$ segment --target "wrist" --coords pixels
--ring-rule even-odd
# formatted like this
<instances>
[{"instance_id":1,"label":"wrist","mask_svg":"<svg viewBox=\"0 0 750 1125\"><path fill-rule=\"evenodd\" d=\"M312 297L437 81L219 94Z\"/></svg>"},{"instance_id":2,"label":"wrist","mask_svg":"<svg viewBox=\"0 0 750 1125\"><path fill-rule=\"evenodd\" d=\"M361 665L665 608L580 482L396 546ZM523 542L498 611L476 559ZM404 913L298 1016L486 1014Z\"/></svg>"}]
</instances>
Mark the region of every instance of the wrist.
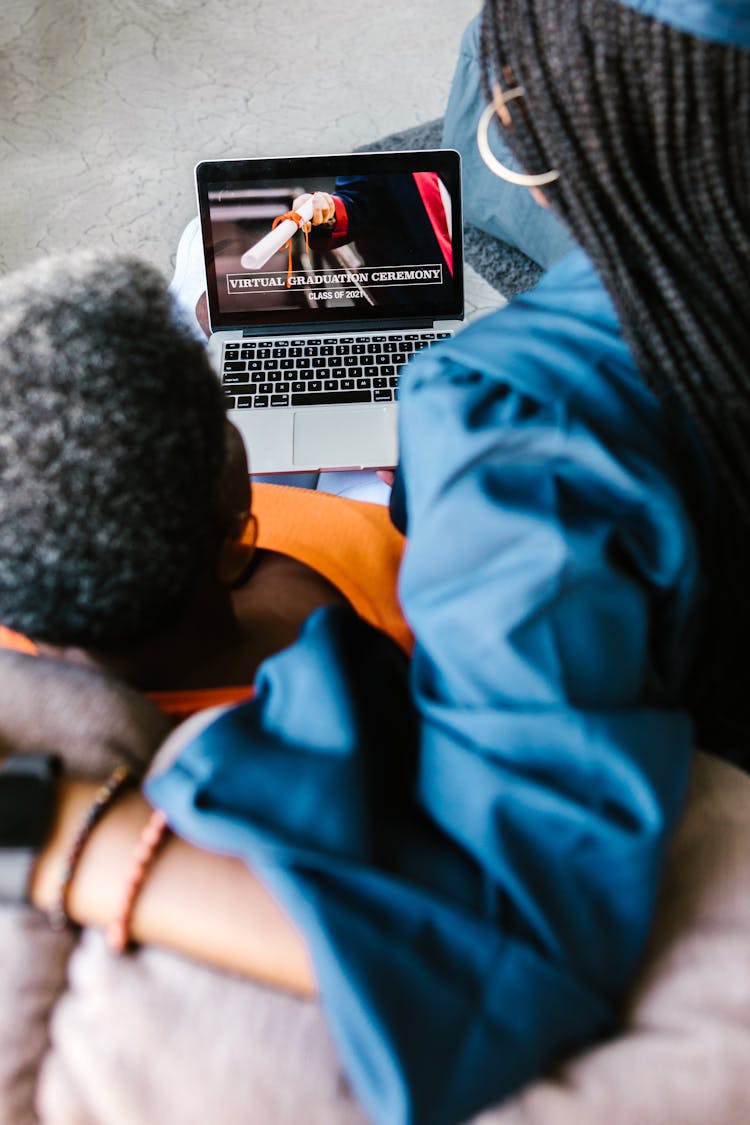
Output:
<instances>
[{"instance_id":1,"label":"wrist","mask_svg":"<svg viewBox=\"0 0 750 1125\"><path fill-rule=\"evenodd\" d=\"M137 789L121 794L116 805L93 829L78 860L66 899L66 913L76 922L103 926L110 921L117 907L122 883L134 842L148 819L150 810ZM48 913L55 909L67 866L82 822L95 799L100 787L98 783L65 778L60 785L55 816L49 837L39 856L31 882L30 897L33 904ZM102 870L110 875L106 880L101 878Z\"/></svg>"},{"instance_id":2,"label":"wrist","mask_svg":"<svg viewBox=\"0 0 750 1125\"><path fill-rule=\"evenodd\" d=\"M74 841L78 825L94 797L97 787L96 783L65 777L59 783L55 812L48 838L40 852L34 869L30 886L30 902L48 913L53 907L63 870Z\"/></svg>"}]
</instances>

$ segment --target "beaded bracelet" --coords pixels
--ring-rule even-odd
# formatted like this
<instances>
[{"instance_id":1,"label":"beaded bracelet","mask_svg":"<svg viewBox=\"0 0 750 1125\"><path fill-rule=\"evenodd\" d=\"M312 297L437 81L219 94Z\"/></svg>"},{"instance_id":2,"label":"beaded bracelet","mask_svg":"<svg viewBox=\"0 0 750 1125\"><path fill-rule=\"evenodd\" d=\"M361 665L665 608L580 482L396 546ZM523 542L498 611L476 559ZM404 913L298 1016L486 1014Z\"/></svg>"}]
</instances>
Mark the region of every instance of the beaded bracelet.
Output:
<instances>
[{"instance_id":1,"label":"beaded bracelet","mask_svg":"<svg viewBox=\"0 0 750 1125\"><path fill-rule=\"evenodd\" d=\"M137 898L143 886L147 872L169 831L169 826L165 815L157 809L152 814L142 832L134 851L121 902L116 916L108 926L106 936L107 944L112 952L119 955L127 950L130 940L130 928L133 912Z\"/></svg>"},{"instance_id":2,"label":"beaded bracelet","mask_svg":"<svg viewBox=\"0 0 750 1125\"><path fill-rule=\"evenodd\" d=\"M96 792L93 802L84 815L69 853L61 876L54 904L48 916L51 927L60 932L73 923L66 908L71 885L83 850L93 831L103 816L124 789L134 784L135 779L131 770L123 765L118 765Z\"/></svg>"}]
</instances>

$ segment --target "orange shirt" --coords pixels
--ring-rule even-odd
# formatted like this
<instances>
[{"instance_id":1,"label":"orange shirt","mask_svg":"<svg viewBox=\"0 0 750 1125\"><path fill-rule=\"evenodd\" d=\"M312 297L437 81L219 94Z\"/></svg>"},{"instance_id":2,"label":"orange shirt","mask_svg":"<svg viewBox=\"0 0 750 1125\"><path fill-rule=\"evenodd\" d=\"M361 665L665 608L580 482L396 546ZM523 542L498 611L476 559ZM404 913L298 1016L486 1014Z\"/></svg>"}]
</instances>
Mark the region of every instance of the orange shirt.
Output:
<instances>
[{"instance_id":1,"label":"orange shirt","mask_svg":"<svg viewBox=\"0 0 750 1125\"><path fill-rule=\"evenodd\" d=\"M366 621L385 632L408 653L413 645L412 635L402 615L397 595L397 577L405 541L391 523L387 509L380 505L356 501L322 492L283 486L256 484L253 488L253 510L258 523L257 547L283 553L313 568L339 590ZM212 706L241 702L252 695L252 684L194 690L150 693L150 698L168 714L180 719ZM26 637L0 625L0 646L37 655L36 645Z\"/></svg>"}]
</instances>

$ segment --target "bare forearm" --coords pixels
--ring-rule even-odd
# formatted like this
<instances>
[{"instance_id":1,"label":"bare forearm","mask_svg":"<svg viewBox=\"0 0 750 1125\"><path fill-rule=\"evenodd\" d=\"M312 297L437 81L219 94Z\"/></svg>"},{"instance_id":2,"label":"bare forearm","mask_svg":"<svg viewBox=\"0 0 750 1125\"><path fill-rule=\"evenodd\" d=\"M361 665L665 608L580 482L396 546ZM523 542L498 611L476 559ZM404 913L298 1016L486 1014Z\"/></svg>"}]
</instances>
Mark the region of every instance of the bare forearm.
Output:
<instances>
[{"instance_id":1,"label":"bare forearm","mask_svg":"<svg viewBox=\"0 0 750 1125\"><path fill-rule=\"evenodd\" d=\"M313 970L303 939L262 883L238 860L204 852L170 835L153 862L135 905L130 928L134 941L162 946L206 962L303 995L315 993ZM135 845L152 810L139 793L133 792L120 799L92 834L83 851L68 897L68 913L81 925L106 926L117 913ZM79 824L96 791L97 785L66 780L62 783L56 822L50 839L37 864L32 887L33 902L46 911L53 906L63 869Z\"/></svg>"}]
</instances>

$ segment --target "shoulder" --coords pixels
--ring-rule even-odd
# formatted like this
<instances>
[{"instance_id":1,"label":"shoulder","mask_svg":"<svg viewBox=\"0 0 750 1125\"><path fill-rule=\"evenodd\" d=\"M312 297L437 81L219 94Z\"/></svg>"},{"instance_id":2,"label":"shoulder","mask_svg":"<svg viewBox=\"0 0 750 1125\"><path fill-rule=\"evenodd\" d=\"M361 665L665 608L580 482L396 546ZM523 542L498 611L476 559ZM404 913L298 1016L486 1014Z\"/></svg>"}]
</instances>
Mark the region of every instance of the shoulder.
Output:
<instances>
[{"instance_id":1,"label":"shoulder","mask_svg":"<svg viewBox=\"0 0 750 1125\"><path fill-rule=\"evenodd\" d=\"M411 635L401 612L397 594L397 578L404 547L403 537L391 523L387 507L311 490L267 484L254 484L253 489L253 509L258 520L258 546L285 555L310 568L338 590L365 620L386 632L407 652L411 647Z\"/></svg>"},{"instance_id":2,"label":"shoulder","mask_svg":"<svg viewBox=\"0 0 750 1125\"><path fill-rule=\"evenodd\" d=\"M508 305L476 322L414 362L403 381L402 404L406 413L422 409L432 387L452 383L454 409L461 401L470 412L500 396L513 399L522 418L532 409L563 430L571 419L586 420L604 435L642 434L663 444L664 424L660 404L641 379L625 341L614 305L592 264L582 250L574 250L549 271L535 289L512 300ZM504 418L513 417L506 400Z\"/></svg>"},{"instance_id":3,"label":"shoulder","mask_svg":"<svg viewBox=\"0 0 750 1125\"><path fill-rule=\"evenodd\" d=\"M592 264L582 250L574 250L554 266L534 289L513 299L503 308L469 326L435 353L446 366L475 369L504 378L538 397L572 392L593 366L606 368L632 382L636 376L635 367L623 338L618 318L611 300Z\"/></svg>"},{"instance_id":4,"label":"shoulder","mask_svg":"<svg viewBox=\"0 0 750 1125\"><path fill-rule=\"evenodd\" d=\"M413 536L423 517L437 509L453 522L469 517L469 491L478 505L471 515L473 536L491 534L486 512L502 510L504 524L518 513L545 510L546 530L562 556L567 554L569 539L560 513L561 505L596 516L603 528L628 524L628 535L637 526L640 538L669 554L669 539L687 559L694 555L692 528L672 450L668 422L660 403L641 379L623 338L615 308L588 258L579 250L562 260L537 287L414 362L405 381L399 418L401 462L409 533ZM512 479L523 494L500 500Z\"/></svg>"}]
</instances>

